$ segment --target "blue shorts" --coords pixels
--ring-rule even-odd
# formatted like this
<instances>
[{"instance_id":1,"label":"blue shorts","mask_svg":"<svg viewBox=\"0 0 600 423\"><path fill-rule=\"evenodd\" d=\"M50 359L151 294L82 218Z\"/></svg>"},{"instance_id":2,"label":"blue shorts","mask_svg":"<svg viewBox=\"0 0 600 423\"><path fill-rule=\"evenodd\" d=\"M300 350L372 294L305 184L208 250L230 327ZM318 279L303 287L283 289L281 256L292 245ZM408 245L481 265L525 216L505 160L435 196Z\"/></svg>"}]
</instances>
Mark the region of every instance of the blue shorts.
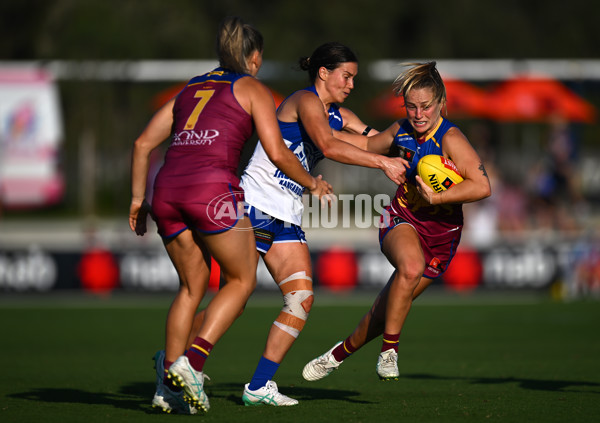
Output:
<instances>
[{"instance_id":1,"label":"blue shorts","mask_svg":"<svg viewBox=\"0 0 600 423\"><path fill-rule=\"evenodd\" d=\"M264 213L249 204L247 212L252 224L255 236L257 250L262 253L267 253L273 243L280 243L295 242L306 243L305 233L300 226L283 221Z\"/></svg>"}]
</instances>

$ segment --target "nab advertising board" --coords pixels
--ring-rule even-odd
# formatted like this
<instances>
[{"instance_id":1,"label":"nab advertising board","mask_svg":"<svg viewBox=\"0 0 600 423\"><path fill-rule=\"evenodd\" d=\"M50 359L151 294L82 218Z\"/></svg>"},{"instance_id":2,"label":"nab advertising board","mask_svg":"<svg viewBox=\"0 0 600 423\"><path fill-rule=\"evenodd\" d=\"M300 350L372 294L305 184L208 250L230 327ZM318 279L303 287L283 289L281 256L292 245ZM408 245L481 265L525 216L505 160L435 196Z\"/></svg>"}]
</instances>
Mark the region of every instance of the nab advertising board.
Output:
<instances>
[{"instance_id":1,"label":"nab advertising board","mask_svg":"<svg viewBox=\"0 0 600 423\"><path fill-rule=\"evenodd\" d=\"M56 203L62 199L64 192L64 180L58 168L59 150L63 137L63 129L58 90L50 75L46 72L38 70L7 68L0 68L0 199L4 208L10 209L33 208L42 207Z\"/></svg>"}]
</instances>

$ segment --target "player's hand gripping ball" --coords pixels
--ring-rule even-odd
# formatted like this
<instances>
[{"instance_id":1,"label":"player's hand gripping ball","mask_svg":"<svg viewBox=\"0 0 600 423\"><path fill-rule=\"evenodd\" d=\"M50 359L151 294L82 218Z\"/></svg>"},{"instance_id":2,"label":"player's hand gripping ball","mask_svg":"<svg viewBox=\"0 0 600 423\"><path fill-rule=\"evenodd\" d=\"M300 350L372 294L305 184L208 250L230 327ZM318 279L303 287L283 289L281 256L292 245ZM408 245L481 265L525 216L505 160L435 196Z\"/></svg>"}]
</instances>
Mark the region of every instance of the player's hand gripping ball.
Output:
<instances>
[{"instance_id":1,"label":"player's hand gripping ball","mask_svg":"<svg viewBox=\"0 0 600 423\"><path fill-rule=\"evenodd\" d=\"M436 192L441 192L446 190L452 186L463 181L463 179L455 165L452 161L440 155L426 155L420 159L417 165L417 172L425 184L432 188Z\"/></svg>"}]
</instances>

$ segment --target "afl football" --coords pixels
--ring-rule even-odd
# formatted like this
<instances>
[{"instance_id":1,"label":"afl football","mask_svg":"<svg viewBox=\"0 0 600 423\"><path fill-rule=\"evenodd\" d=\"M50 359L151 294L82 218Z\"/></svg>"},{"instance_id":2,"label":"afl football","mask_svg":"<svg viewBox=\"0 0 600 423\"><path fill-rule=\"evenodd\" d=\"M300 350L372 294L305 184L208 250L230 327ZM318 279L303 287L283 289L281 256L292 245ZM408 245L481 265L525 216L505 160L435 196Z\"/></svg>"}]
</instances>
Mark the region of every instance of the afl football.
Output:
<instances>
[{"instance_id":1,"label":"afl football","mask_svg":"<svg viewBox=\"0 0 600 423\"><path fill-rule=\"evenodd\" d=\"M424 182L436 192L444 191L454 185L463 181L463 179L455 165L452 161L440 155L426 155L420 159L417 165L417 172Z\"/></svg>"}]
</instances>

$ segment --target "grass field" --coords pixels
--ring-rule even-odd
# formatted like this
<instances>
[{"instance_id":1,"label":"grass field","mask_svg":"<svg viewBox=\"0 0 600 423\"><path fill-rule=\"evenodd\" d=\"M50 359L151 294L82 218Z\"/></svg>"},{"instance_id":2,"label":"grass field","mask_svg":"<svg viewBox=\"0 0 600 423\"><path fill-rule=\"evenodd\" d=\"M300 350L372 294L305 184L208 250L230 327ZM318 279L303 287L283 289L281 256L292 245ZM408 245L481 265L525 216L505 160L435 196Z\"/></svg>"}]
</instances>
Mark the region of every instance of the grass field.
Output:
<instances>
[{"instance_id":1,"label":"grass field","mask_svg":"<svg viewBox=\"0 0 600 423\"><path fill-rule=\"evenodd\" d=\"M443 301L425 294L413 307L401 339L399 354L400 381L380 382L373 371L381 342L375 340L346 361L337 372L318 382L306 382L300 375L304 364L350 333L374 296L373 292L349 298L319 297L306 328L275 376L281 391L301 401L295 408L244 407L240 399L244 383L248 382L262 351L267 329L279 310L277 300L253 296L247 310L215 348L204 370L212 379L207 386L212 408L205 416L158 415L149 405L155 387L151 356L162 347L164 318L171 297L130 296L101 299L81 297L0 298L0 361L5 368L0 379L0 422L159 422L181 419L202 419L208 422L447 422L472 421L533 422L590 422L600 416L600 302L556 303L538 299L523 301L519 297L500 299L491 298Z\"/></svg>"}]
</instances>

